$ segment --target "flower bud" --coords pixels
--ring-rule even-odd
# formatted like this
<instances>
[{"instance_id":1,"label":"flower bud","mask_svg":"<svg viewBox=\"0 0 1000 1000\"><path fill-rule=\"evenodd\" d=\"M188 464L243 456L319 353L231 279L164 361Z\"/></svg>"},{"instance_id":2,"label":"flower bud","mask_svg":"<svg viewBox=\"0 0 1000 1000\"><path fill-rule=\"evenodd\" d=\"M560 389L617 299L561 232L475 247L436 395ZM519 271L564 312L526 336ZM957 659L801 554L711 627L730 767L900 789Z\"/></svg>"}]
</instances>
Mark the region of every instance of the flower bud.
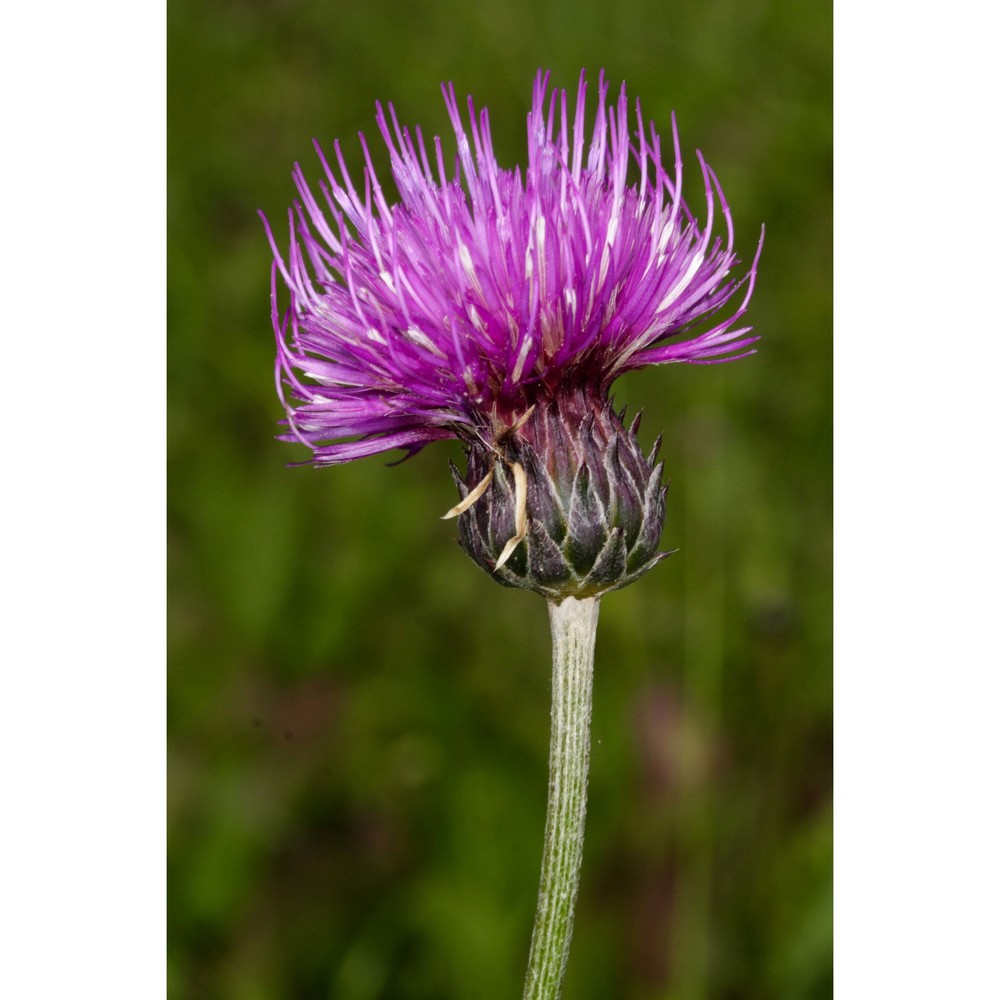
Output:
<instances>
[{"instance_id":1,"label":"flower bud","mask_svg":"<svg viewBox=\"0 0 1000 1000\"><path fill-rule=\"evenodd\" d=\"M455 467L451 469L464 501L485 485L485 491L462 512L459 522L459 541L468 555L505 585L535 590L551 599L595 597L631 583L669 553L656 553L664 520L666 487L662 485L662 463L656 463L658 441L647 459L637 443L638 416L627 431L607 398L581 391L539 401L526 417L495 437L493 448L478 443L468 446L468 468L464 482Z\"/></svg>"}]
</instances>

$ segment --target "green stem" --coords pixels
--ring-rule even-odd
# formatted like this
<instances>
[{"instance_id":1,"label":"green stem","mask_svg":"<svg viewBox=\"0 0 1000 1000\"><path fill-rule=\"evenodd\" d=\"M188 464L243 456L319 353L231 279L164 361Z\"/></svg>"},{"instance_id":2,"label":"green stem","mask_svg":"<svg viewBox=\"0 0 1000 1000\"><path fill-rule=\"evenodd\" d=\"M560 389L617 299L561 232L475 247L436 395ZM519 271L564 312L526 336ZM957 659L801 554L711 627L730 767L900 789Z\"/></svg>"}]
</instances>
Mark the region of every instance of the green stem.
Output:
<instances>
[{"instance_id":1,"label":"green stem","mask_svg":"<svg viewBox=\"0 0 1000 1000\"><path fill-rule=\"evenodd\" d=\"M582 860L590 747L590 731L594 650L600 598L575 599L569 596L560 603L548 602L553 649L551 736L549 766L549 791L540 886L523 1000L557 1000L561 992L568 956Z\"/></svg>"}]
</instances>

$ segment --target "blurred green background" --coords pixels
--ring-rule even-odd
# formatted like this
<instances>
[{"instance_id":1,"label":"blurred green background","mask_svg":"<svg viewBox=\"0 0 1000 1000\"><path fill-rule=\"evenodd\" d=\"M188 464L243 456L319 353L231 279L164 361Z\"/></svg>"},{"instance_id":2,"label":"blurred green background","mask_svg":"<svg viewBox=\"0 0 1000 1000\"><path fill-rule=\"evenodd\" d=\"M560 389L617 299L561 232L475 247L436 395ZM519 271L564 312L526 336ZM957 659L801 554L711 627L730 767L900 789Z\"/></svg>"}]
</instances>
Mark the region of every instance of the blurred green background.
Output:
<instances>
[{"instance_id":1,"label":"blurred green background","mask_svg":"<svg viewBox=\"0 0 1000 1000\"><path fill-rule=\"evenodd\" d=\"M357 130L374 137L374 100L393 100L404 121L450 136L438 83L448 80L489 108L498 155L507 166L525 160L524 123L535 69L550 66L556 84L573 88L580 68L607 69L662 127L676 109L687 163L702 148L733 205L738 245L749 259L762 220L768 233L750 319L763 337L757 355L729 366L652 369L621 380L615 398L645 411L641 435L647 447L661 429L670 490L663 546L681 550L635 586L604 599L597 652L591 797L582 888L566 1000L802 1000L831 994L831 498L832 120L830 7L785 0L509 4L172 0L169 6L170 1000L502 1000L520 996L538 875L545 804L549 694L547 617L540 597L499 587L465 557L441 514L456 500L446 464L460 448L440 443L395 469L377 457L336 469L287 468L304 450L277 442L268 295L269 253L255 209L279 223L292 197L291 164L299 159L312 180L320 173L310 141L342 137L351 166L360 172ZM704 206L693 182L688 192L697 214Z\"/></svg>"}]
</instances>

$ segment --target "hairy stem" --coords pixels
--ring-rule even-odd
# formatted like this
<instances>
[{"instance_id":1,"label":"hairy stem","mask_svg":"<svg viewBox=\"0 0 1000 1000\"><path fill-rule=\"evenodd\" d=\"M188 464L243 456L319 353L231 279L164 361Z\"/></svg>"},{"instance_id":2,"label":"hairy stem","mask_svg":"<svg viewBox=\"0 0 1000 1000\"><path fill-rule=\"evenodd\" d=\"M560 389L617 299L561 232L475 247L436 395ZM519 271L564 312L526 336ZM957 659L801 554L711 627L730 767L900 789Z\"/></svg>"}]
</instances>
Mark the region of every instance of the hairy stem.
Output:
<instances>
[{"instance_id":1,"label":"hairy stem","mask_svg":"<svg viewBox=\"0 0 1000 1000\"><path fill-rule=\"evenodd\" d=\"M540 886L523 1000L556 1000L560 996L569 952L582 858L589 763L594 650L600 598L575 599L570 597L560 603L548 602L553 650L552 696L548 802Z\"/></svg>"}]
</instances>

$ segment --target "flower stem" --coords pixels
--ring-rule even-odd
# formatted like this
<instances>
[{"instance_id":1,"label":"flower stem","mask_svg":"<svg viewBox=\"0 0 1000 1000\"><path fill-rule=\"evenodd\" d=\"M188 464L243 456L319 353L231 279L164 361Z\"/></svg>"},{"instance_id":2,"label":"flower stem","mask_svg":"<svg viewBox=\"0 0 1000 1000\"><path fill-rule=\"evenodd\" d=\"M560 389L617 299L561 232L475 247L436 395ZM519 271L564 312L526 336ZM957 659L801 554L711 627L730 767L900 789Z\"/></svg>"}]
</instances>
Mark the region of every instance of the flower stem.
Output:
<instances>
[{"instance_id":1,"label":"flower stem","mask_svg":"<svg viewBox=\"0 0 1000 1000\"><path fill-rule=\"evenodd\" d=\"M541 877L523 1000L556 1000L560 995L569 952L582 858L589 763L594 650L599 608L599 597L578 600L569 596L560 603L548 602L553 649L551 729L548 800Z\"/></svg>"}]
</instances>

